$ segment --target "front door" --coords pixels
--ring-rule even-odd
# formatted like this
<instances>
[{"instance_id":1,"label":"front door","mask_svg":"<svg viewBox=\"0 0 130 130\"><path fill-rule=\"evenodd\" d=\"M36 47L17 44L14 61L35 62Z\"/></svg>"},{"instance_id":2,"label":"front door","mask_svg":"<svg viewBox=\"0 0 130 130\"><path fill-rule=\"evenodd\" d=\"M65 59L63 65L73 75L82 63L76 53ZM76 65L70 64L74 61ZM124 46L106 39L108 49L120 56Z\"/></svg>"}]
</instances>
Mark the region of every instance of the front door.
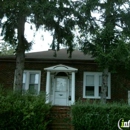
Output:
<instances>
[{"instance_id":1,"label":"front door","mask_svg":"<svg viewBox=\"0 0 130 130\"><path fill-rule=\"evenodd\" d=\"M57 77L55 78L55 82L54 97L54 104L57 105L63 106L67 106L68 102L68 78L66 77Z\"/></svg>"}]
</instances>

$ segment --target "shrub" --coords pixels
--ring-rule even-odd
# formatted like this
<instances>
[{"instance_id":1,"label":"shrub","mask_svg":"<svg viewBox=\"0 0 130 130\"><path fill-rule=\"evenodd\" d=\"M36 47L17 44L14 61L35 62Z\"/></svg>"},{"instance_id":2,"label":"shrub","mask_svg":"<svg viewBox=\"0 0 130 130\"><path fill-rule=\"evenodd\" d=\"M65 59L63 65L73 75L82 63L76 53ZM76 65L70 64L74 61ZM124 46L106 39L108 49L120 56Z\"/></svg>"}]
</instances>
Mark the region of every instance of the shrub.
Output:
<instances>
[{"instance_id":1,"label":"shrub","mask_svg":"<svg viewBox=\"0 0 130 130\"><path fill-rule=\"evenodd\" d=\"M82 102L77 102L76 104L72 106L72 113L73 119L72 121L75 128L75 130L118 130L118 123L119 119L123 118L125 120L123 121L127 121L130 120L130 106L129 106L125 104L118 104L114 103L110 104L103 104L105 105L98 103L92 103L88 102L80 103ZM119 124L120 126L121 124L121 120Z\"/></svg>"},{"instance_id":2,"label":"shrub","mask_svg":"<svg viewBox=\"0 0 130 130\"><path fill-rule=\"evenodd\" d=\"M12 92L8 92L1 90L0 95L0 130L38 130L47 130L47 126L50 122L49 115L48 117L50 110L50 106L49 104L45 104L45 96L46 95L42 94L38 96L33 96L28 94L24 95L17 94Z\"/></svg>"}]
</instances>

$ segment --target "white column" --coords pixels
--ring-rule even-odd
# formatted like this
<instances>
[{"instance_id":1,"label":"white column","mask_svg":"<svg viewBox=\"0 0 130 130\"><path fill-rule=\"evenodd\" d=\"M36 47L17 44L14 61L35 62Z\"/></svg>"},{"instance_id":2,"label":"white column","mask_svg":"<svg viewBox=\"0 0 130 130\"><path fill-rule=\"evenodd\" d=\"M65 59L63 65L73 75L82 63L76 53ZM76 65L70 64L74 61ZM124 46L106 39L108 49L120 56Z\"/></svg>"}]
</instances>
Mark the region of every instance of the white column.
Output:
<instances>
[{"instance_id":1,"label":"white column","mask_svg":"<svg viewBox=\"0 0 130 130\"><path fill-rule=\"evenodd\" d=\"M50 96L49 98L50 90L50 73L51 72L47 71L46 84L46 103L49 103L49 100Z\"/></svg>"},{"instance_id":2,"label":"white column","mask_svg":"<svg viewBox=\"0 0 130 130\"><path fill-rule=\"evenodd\" d=\"M75 72L72 72L72 80L71 84L72 88L71 93L71 104L74 104L75 102Z\"/></svg>"}]
</instances>

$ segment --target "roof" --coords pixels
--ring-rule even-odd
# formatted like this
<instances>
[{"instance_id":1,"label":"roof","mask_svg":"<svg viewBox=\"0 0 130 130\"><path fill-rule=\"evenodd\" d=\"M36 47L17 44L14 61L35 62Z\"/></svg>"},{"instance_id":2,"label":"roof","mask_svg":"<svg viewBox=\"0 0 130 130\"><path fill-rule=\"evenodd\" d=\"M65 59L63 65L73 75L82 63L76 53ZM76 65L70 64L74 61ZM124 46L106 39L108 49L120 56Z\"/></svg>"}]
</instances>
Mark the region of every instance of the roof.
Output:
<instances>
[{"instance_id":1,"label":"roof","mask_svg":"<svg viewBox=\"0 0 130 130\"><path fill-rule=\"evenodd\" d=\"M67 49L61 49L58 51L56 51L56 58L55 55L54 57L55 51L51 50L45 51L36 52L28 53L25 54L25 58L28 59L35 59L39 60L37 59L41 60L43 59L46 60L93 60L95 59L91 57L93 56L87 54L86 56L83 52L82 52L79 50L74 50L72 53L72 55L70 59L69 57L69 53L67 53ZM0 59L15 59L16 56L10 55L6 56L0 56Z\"/></svg>"},{"instance_id":2,"label":"roof","mask_svg":"<svg viewBox=\"0 0 130 130\"><path fill-rule=\"evenodd\" d=\"M69 53L67 53L67 49L61 49L58 51L56 51L56 58L55 55L54 57L55 51L51 50L38 52L30 53L26 54L26 58L30 58L34 59L38 58L36 59L49 59L64 60L94 60L91 55L87 55L83 54L84 53L78 50L74 50L72 53L72 55L70 59L69 57Z\"/></svg>"}]
</instances>

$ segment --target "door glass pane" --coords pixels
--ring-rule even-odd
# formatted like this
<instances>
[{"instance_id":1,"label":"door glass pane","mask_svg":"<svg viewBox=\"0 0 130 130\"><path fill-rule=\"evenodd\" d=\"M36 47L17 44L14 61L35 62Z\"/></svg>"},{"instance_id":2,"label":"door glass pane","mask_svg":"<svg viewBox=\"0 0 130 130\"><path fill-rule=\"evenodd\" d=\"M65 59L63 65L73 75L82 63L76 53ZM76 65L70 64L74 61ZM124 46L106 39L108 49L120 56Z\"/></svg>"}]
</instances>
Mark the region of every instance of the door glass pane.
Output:
<instances>
[{"instance_id":1,"label":"door glass pane","mask_svg":"<svg viewBox=\"0 0 130 130\"><path fill-rule=\"evenodd\" d=\"M67 79L65 78L56 78L56 91L66 91L67 89Z\"/></svg>"}]
</instances>

